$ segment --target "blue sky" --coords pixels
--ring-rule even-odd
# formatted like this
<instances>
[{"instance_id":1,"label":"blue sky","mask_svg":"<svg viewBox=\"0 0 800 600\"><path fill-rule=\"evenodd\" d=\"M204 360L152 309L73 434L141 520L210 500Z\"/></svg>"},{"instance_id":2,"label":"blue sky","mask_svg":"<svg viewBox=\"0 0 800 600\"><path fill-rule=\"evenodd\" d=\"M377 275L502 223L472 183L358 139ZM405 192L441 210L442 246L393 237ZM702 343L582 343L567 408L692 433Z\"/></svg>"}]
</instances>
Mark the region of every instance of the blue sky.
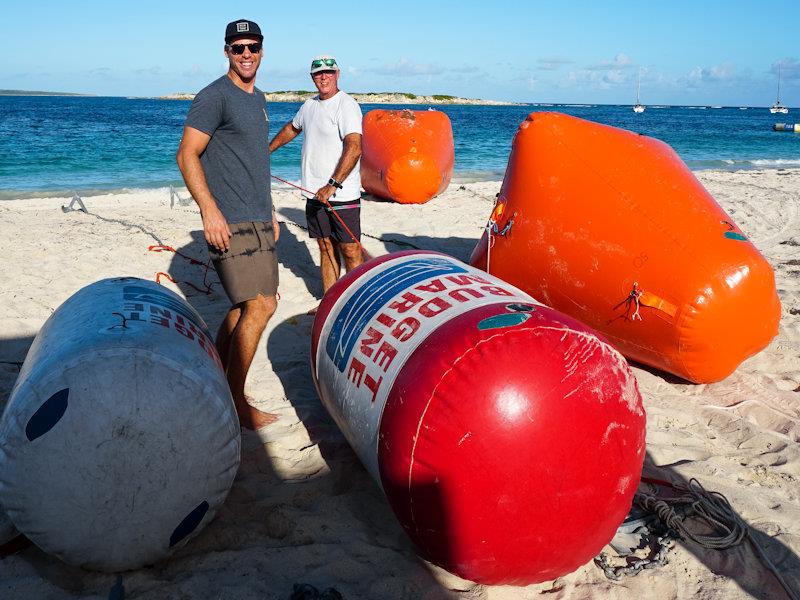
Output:
<instances>
[{"instance_id":1,"label":"blue sky","mask_svg":"<svg viewBox=\"0 0 800 600\"><path fill-rule=\"evenodd\" d=\"M313 89L307 71L310 58L321 51L336 54L343 69L339 87L348 91L405 91L420 94L436 93L525 102L582 103L633 103L637 74L641 72L641 99L645 104L768 105L775 100L778 63L782 63L782 102L800 107L800 51L796 0L763 2L724 1L702 2L512 2L507 0L447 2L407 0L356 7L354 2L254 2L251 7L227 2L150 0L106 2L91 0L73 3L47 1L5 2L0 23L0 89L44 90L127 96L156 96L180 91L195 92L225 71L226 63L222 52L224 24L239 17L257 20L265 34L265 56L256 82L262 90Z\"/></svg>"}]
</instances>

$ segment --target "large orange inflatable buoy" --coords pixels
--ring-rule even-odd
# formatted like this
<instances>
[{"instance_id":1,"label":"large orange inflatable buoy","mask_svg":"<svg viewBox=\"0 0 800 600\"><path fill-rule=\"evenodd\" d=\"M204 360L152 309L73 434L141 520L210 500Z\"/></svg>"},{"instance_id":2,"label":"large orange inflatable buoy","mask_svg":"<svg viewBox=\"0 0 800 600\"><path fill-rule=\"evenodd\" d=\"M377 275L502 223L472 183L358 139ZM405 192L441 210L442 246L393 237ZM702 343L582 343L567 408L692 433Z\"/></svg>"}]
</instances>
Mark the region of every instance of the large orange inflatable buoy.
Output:
<instances>
[{"instance_id":1,"label":"large orange inflatable buoy","mask_svg":"<svg viewBox=\"0 0 800 600\"><path fill-rule=\"evenodd\" d=\"M433 110L414 111L406 110L374 110L367 113L363 120L363 150L360 169L363 189L368 193L405 204L421 204L444 192L451 180L454 163L454 143L450 121L445 113Z\"/></svg>"},{"instance_id":2,"label":"large orange inflatable buoy","mask_svg":"<svg viewBox=\"0 0 800 600\"><path fill-rule=\"evenodd\" d=\"M698 383L719 381L732 373L743 360L763 349L776 334L781 309L771 266L667 144L652 138L557 113L532 113L521 125L515 137L502 187L490 221L491 245L485 234L471 256L471 263L530 293L534 297L600 331L627 357Z\"/></svg>"}]
</instances>

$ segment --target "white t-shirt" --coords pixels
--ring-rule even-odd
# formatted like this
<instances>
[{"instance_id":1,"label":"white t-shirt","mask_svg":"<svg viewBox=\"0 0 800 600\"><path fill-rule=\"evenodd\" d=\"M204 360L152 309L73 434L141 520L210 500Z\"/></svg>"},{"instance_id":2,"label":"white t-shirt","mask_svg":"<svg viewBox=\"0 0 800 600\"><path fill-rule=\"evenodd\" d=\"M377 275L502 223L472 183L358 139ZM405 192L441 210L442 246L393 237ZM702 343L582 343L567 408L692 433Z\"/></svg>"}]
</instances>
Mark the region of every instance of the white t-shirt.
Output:
<instances>
[{"instance_id":1,"label":"white t-shirt","mask_svg":"<svg viewBox=\"0 0 800 600\"><path fill-rule=\"evenodd\" d=\"M351 133L362 134L362 115L360 107L354 99L344 92L340 91L328 100L321 100L316 96L305 101L292 120L294 127L304 132L301 163L302 187L313 192L324 186L332 176L342 154L344 137ZM330 198L331 202L351 201L360 198L360 160L346 179L342 182L343 188Z\"/></svg>"}]
</instances>

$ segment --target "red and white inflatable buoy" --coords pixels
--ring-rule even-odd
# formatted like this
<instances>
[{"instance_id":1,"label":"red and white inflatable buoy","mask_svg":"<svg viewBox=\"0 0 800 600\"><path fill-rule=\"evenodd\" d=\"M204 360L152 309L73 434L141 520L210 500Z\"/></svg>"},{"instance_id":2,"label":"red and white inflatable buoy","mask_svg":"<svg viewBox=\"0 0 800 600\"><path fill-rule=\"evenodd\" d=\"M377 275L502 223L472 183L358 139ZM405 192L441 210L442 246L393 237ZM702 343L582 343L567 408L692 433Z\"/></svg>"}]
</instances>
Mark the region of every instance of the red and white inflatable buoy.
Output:
<instances>
[{"instance_id":1,"label":"red and white inflatable buoy","mask_svg":"<svg viewBox=\"0 0 800 600\"><path fill-rule=\"evenodd\" d=\"M490 275L439 253L408 251L371 260L345 276L325 295L314 324L311 355L313 376L322 401L370 473L382 487L398 519L424 558L464 578L487 584L526 584L548 580L572 571L595 556L610 539L628 511L639 480L645 449L645 415L635 380L623 357L578 321L536 303L530 296Z\"/></svg>"}]
</instances>

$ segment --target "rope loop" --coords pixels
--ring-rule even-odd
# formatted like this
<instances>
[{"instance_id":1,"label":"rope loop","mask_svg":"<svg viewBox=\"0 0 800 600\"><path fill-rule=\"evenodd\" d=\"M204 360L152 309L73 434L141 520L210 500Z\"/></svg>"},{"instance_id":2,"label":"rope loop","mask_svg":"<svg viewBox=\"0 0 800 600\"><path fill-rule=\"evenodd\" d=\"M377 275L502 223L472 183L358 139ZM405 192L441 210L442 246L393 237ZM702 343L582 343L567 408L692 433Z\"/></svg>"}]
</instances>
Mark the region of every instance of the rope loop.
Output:
<instances>
[{"instance_id":1,"label":"rope loop","mask_svg":"<svg viewBox=\"0 0 800 600\"><path fill-rule=\"evenodd\" d=\"M638 289L638 283L634 280L632 289L629 295L628 300L629 306L635 303L635 310L630 318L631 321L642 320L640 313L640 298L644 291Z\"/></svg>"},{"instance_id":2,"label":"rope loop","mask_svg":"<svg viewBox=\"0 0 800 600\"><path fill-rule=\"evenodd\" d=\"M672 546L672 540L688 539L705 548L719 550L730 548L748 540L762 564L767 568L782 587L790 600L800 600L800 596L794 593L775 566L751 534L749 525L738 514L724 495L715 491L707 491L697 479L693 478L686 485L642 478L647 482L671 488L677 495L663 498L642 492L636 492L633 502L646 512L656 515L658 522L646 530L646 535L656 538L655 543L659 551L647 558L630 562L627 566L613 567L604 552L594 558L595 564L602 569L608 578L617 581L624 575L634 576L644 569L653 568L667 563L667 552ZM688 526L693 520L701 523L700 529L710 533L700 533Z\"/></svg>"}]
</instances>

